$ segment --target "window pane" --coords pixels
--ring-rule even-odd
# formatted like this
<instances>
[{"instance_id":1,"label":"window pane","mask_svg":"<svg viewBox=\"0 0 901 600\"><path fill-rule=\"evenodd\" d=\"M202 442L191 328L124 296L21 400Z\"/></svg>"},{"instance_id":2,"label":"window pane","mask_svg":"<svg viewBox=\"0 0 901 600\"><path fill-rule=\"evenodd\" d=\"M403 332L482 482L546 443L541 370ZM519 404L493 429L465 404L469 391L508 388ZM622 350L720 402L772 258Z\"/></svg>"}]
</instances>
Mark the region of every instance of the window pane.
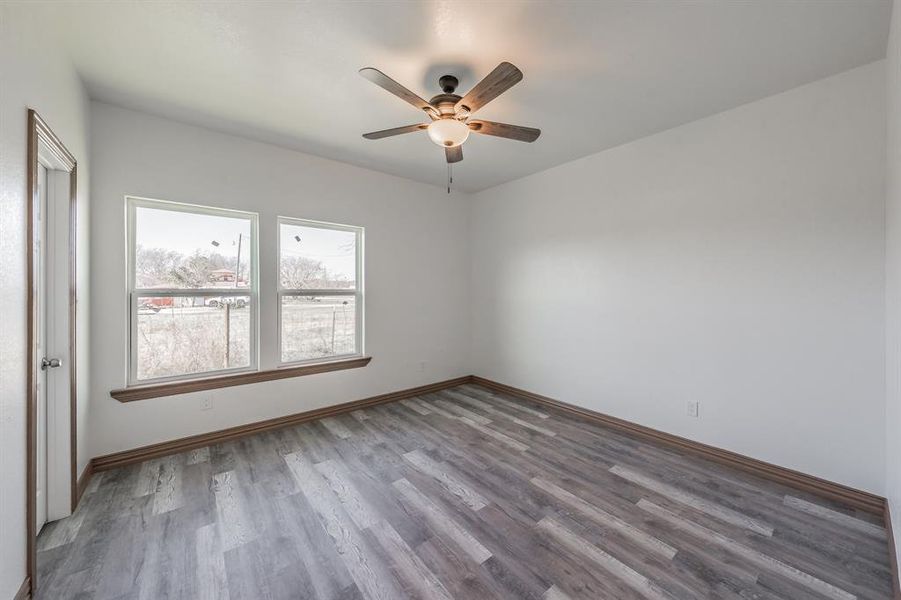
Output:
<instances>
[{"instance_id":1,"label":"window pane","mask_svg":"<svg viewBox=\"0 0 901 600\"><path fill-rule=\"evenodd\" d=\"M355 298L351 296L319 296L315 297L297 296L283 296L281 306L281 355L283 363L351 354L356 353L356 307Z\"/></svg>"},{"instance_id":2,"label":"window pane","mask_svg":"<svg viewBox=\"0 0 901 600\"><path fill-rule=\"evenodd\" d=\"M169 288L182 289L218 287L229 288L245 288L251 285L250 259L251 239L251 221L247 218L203 214L144 207L135 207L135 284L138 289L157 288Z\"/></svg>"},{"instance_id":3,"label":"window pane","mask_svg":"<svg viewBox=\"0 0 901 600\"><path fill-rule=\"evenodd\" d=\"M138 297L137 324L137 376L139 380L186 375L233 368L250 366L250 320L250 296L211 297L156 297Z\"/></svg>"},{"instance_id":4,"label":"window pane","mask_svg":"<svg viewBox=\"0 0 901 600\"><path fill-rule=\"evenodd\" d=\"M291 289L351 289L355 288L356 270L356 235L353 231L337 230L280 222L280 287Z\"/></svg>"}]
</instances>

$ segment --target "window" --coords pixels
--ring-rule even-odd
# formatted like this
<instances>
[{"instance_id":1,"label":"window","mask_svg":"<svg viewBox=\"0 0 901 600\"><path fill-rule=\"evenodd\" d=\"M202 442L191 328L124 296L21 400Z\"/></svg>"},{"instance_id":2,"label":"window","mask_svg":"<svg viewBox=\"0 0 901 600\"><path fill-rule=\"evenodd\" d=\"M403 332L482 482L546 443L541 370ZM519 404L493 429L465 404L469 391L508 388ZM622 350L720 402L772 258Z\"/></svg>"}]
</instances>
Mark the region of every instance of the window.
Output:
<instances>
[{"instance_id":1,"label":"window","mask_svg":"<svg viewBox=\"0 0 901 600\"><path fill-rule=\"evenodd\" d=\"M300 364L362 355L363 288L362 281L362 258L363 228L301 220L283 217L278 220L279 236L279 351L281 364Z\"/></svg>"},{"instance_id":2,"label":"window","mask_svg":"<svg viewBox=\"0 0 901 600\"><path fill-rule=\"evenodd\" d=\"M162 395L190 384L194 390L208 382L216 387L363 366L369 362L363 355L363 275L362 264L363 228L281 217L277 221L277 235L266 239L269 248L276 247L277 262L266 273L277 271L277 286L267 287L260 302L258 260L258 216L254 213L127 196L128 236L128 297L129 309L128 388L112 392L124 401ZM262 341L267 370L260 371L260 305L276 308L277 330L264 329ZM225 379L218 376L238 374Z\"/></svg>"},{"instance_id":3,"label":"window","mask_svg":"<svg viewBox=\"0 0 901 600\"><path fill-rule=\"evenodd\" d=\"M139 198L128 198L128 274L130 310L129 385L196 378L200 376L253 370L257 368L258 295L257 268L257 214Z\"/></svg>"}]
</instances>

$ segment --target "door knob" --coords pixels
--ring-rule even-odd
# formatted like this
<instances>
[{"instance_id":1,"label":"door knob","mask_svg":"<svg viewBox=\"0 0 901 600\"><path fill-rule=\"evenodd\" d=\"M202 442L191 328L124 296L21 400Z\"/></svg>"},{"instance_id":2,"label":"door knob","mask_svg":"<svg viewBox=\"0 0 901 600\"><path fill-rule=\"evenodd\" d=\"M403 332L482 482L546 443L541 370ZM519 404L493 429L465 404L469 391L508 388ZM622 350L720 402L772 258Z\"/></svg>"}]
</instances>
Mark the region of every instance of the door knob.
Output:
<instances>
[{"instance_id":1,"label":"door knob","mask_svg":"<svg viewBox=\"0 0 901 600\"><path fill-rule=\"evenodd\" d=\"M41 369L45 371L48 367L51 368L56 368L61 366L61 360L57 358L53 358L49 359L45 357L42 360L41 365Z\"/></svg>"}]
</instances>

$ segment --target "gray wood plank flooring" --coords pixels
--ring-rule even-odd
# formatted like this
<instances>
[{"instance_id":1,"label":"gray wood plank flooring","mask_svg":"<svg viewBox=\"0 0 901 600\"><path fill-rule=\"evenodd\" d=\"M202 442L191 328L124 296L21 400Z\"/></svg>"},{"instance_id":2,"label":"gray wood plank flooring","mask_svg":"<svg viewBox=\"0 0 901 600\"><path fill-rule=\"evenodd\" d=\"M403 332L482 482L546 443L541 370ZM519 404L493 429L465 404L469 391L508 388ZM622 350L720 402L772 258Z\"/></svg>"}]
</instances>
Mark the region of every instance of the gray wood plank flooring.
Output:
<instances>
[{"instance_id":1,"label":"gray wood plank flooring","mask_svg":"<svg viewBox=\"0 0 901 600\"><path fill-rule=\"evenodd\" d=\"M591 600L606 599L890 599L891 587L886 531L877 517L525 401L467 385L95 474L75 515L45 526L38 540L38 600L204 599L423 600L479 599Z\"/></svg>"}]
</instances>

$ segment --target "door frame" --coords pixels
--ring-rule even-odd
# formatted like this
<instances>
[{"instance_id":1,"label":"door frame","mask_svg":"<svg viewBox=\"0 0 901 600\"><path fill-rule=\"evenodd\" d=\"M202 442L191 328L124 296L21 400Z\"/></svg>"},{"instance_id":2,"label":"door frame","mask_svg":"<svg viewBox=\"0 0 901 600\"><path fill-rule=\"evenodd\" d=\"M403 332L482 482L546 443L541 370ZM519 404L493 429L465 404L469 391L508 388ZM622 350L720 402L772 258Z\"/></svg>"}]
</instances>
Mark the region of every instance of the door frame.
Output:
<instances>
[{"instance_id":1,"label":"door frame","mask_svg":"<svg viewBox=\"0 0 901 600\"><path fill-rule=\"evenodd\" d=\"M27 190L26 247L27 269L26 436L26 575L29 591L33 598L36 587L36 502L37 468L36 460L37 420L36 368L37 322L36 267L34 257L37 228L36 204L40 201L38 187L38 170L39 153L42 148L51 153L65 168L69 175L68 247L69 265L68 307L69 361L70 475L70 503L73 513L78 500L77 467L76 328L76 265L77 163L74 157L35 110L27 109Z\"/></svg>"}]
</instances>

